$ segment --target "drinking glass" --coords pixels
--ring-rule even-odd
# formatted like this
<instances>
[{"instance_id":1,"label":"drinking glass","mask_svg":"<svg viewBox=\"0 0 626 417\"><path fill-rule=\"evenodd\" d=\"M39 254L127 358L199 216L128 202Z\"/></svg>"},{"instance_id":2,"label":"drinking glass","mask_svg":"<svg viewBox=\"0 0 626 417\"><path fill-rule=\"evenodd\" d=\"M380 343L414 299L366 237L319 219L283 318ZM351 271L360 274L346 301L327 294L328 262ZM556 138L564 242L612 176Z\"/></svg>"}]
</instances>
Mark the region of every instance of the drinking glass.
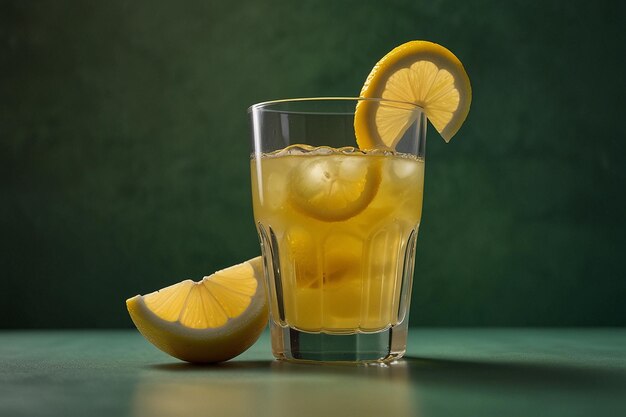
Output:
<instances>
[{"instance_id":1,"label":"drinking glass","mask_svg":"<svg viewBox=\"0 0 626 417\"><path fill-rule=\"evenodd\" d=\"M416 244L422 209L426 120L421 108L413 104L376 99L352 98L309 98L269 101L249 107L252 138L251 173L254 217L260 240L269 302L272 349L275 358L293 361L350 362L386 362L400 357L405 353ZM393 150L383 146L365 151L358 149L354 124L356 107L365 103L376 105L378 109L393 109L396 115L407 111L405 119L409 121L398 133L399 141Z\"/></svg>"}]
</instances>

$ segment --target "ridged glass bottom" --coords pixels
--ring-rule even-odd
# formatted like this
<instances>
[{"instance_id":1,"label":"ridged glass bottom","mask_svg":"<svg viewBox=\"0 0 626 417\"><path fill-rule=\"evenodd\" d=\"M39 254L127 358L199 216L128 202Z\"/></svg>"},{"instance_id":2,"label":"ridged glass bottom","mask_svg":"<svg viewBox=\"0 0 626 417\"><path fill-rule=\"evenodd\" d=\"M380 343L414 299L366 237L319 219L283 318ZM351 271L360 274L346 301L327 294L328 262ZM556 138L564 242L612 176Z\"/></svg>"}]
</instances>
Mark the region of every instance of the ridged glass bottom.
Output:
<instances>
[{"instance_id":1,"label":"ridged glass bottom","mask_svg":"<svg viewBox=\"0 0 626 417\"><path fill-rule=\"evenodd\" d=\"M303 332L289 327L282 327L272 322L271 326L272 348L273 354L277 359L295 362L323 362L372 363L380 363L389 362L402 357L406 351L407 325L400 325L375 333L335 334Z\"/></svg>"}]
</instances>

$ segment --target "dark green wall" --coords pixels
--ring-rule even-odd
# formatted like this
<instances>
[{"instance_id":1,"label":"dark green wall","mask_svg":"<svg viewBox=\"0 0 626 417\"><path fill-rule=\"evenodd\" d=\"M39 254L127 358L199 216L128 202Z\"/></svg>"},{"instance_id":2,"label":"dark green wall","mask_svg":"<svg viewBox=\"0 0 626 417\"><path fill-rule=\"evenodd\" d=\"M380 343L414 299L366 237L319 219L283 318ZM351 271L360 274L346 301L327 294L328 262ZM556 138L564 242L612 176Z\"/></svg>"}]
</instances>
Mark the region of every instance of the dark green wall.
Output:
<instances>
[{"instance_id":1,"label":"dark green wall","mask_svg":"<svg viewBox=\"0 0 626 417\"><path fill-rule=\"evenodd\" d=\"M357 94L372 65L394 46L413 39L429 39L448 46L463 61L473 83L474 99L468 121L448 146L430 128L427 155L425 208L418 249L411 322L416 325L626 325L625 220L626 187L625 58L624 6L618 1L361 1L304 2L290 1L76 1L1 1L0 6L0 272L0 327L130 327L123 300L187 278L196 278L259 253L252 217L248 165L249 140L246 107L257 101L287 97Z\"/></svg>"}]
</instances>

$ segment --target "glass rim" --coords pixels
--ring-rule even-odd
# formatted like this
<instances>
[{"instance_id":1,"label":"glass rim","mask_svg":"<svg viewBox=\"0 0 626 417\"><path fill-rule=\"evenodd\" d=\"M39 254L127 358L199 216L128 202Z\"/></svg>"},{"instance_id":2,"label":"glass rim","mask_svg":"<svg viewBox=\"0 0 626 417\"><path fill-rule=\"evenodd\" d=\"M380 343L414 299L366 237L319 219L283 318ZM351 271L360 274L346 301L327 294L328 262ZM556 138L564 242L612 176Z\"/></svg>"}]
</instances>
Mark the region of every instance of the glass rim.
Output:
<instances>
[{"instance_id":1,"label":"glass rim","mask_svg":"<svg viewBox=\"0 0 626 417\"><path fill-rule=\"evenodd\" d=\"M411 102L396 100L381 98L355 97L331 96L327 96L325 97L309 97L291 98L270 100L256 103L248 107L247 112L251 113L257 110L265 110L272 111L271 106L287 103L310 102L319 102L323 101L334 102L346 101L361 102L369 102L386 103L413 107L410 109L405 109L413 111L418 109L424 113L424 108L415 103ZM330 114L340 112L326 112ZM273 110L277 112L281 110Z\"/></svg>"}]
</instances>

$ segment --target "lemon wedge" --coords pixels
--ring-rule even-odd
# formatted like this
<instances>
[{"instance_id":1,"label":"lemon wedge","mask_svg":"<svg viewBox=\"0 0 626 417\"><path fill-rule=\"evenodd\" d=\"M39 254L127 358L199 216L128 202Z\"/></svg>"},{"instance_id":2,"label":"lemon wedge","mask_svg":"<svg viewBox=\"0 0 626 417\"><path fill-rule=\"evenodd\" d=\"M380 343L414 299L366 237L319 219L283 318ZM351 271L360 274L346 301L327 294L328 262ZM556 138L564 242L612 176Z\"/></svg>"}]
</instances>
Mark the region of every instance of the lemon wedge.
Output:
<instances>
[{"instance_id":1,"label":"lemon wedge","mask_svg":"<svg viewBox=\"0 0 626 417\"><path fill-rule=\"evenodd\" d=\"M430 121L447 143L457 133L467 116L470 106L472 93L469 78L460 60L451 52L443 46L427 41L411 41L397 47L384 56L372 69L365 82L360 95L365 98L383 98L383 101L365 100L358 103L355 115L355 130L358 144L361 149L384 148L394 149L404 132L415 120L420 112L411 111L411 104L421 107Z\"/></svg>"},{"instance_id":2,"label":"lemon wedge","mask_svg":"<svg viewBox=\"0 0 626 417\"><path fill-rule=\"evenodd\" d=\"M242 353L256 341L266 326L268 319L268 308L266 295L262 283L263 271L261 256L214 273L198 282L186 280L146 295L138 295L127 300L126 304L132 320L142 335L156 347L176 358L189 362L206 363L226 361Z\"/></svg>"},{"instance_id":3,"label":"lemon wedge","mask_svg":"<svg viewBox=\"0 0 626 417\"><path fill-rule=\"evenodd\" d=\"M338 155L330 156L311 157L297 167L291 177L289 198L295 208L307 215L316 219L329 222L346 220L355 216L364 210L374 198L378 190L381 179L381 171L378 158L361 155Z\"/></svg>"}]
</instances>

